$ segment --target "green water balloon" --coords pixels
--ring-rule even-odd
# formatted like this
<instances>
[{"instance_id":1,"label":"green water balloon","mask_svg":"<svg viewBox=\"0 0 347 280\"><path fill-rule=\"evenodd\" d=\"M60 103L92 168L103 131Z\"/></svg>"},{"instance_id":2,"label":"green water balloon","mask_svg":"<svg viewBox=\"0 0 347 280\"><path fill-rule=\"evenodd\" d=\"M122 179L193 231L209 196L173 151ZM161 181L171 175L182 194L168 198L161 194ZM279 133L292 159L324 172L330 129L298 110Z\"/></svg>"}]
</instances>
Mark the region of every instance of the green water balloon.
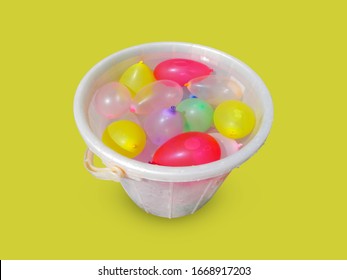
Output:
<instances>
[{"instance_id":1,"label":"green water balloon","mask_svg":"<svg viewBox=\"0 0 347 280\"><path fill-rule=\"evenodd\" d=\"M184 127L185 131L195 131L204 132L208 130L211 126L213 122L213 107L203 100L196 98L189 98L184 100L177 105L177 111L181 112L183 116L185 121L185 125Z\"/></svg>"}]
</instances>

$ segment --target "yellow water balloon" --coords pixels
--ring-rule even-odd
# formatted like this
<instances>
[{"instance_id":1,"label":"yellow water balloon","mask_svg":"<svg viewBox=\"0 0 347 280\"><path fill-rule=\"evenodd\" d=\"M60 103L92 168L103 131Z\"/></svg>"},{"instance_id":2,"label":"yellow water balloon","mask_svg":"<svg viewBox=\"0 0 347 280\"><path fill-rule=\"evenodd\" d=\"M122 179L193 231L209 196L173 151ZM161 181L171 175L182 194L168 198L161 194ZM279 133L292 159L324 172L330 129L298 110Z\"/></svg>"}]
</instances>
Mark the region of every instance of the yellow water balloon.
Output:
<instances>
[{"instance_id":1,"label":"yellow water balloon","mask_svg":"<svg viewBox=\"0 0 347 280\"><path fill-rule=\"evenodd\" d=\"M215 110L214 115L214 123L217 130L223 135L230 138L235 139L239 139L244 137L251 133L254 128L256 121L255 114L251 107L244 103L240 101L234 100L231 100L220 103Z\"/></svg>"},{"instance_id":2,"label":"yellow water balloon","mask_svg":"<svg viewBox=\"0 0 347 280\"><path fill-rule=\"evenodd\" d=\"M143 150L146 144L146 135L144 131L141 126L132 121L128 120L120 120L112 123L107 127L103 134L102 139L103 143L118 153L129 158L133 158L140 154Z\"/></svg>"},{"instance_id":3,"label":"yellow water balloon","mask_svg":"<svg viewBox=\"0 0 347 280\"><path fill-rule=\"evenodd\" d=\"M120 78L119 82L129 88L132 94L132 97L134 97L138 91L146 85L147 85L155 81L155 76L154 78L153 71L142 61L139 62L131 66L124 72Z\"/></svg>"}]
</instances>

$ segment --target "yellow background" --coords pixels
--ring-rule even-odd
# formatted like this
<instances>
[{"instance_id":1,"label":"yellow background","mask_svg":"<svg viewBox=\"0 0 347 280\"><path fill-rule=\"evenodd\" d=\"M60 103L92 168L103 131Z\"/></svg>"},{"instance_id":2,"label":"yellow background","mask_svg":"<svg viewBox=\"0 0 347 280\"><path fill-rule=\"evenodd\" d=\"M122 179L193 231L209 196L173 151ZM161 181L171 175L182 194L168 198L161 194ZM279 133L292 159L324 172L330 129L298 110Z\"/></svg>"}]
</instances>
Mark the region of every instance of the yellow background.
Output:
<instances>
[{"instance_id":1,"label":"yellow background","mask_svg":"<svg viewBox=\"0 0 347 280\"><path fill-rule=\"evenodd\" d=\"M347 244L346 123L347 117L346 62L346 7L342 1L170 1L2 1L0 5L1 106L0 259L347 259ZM207 45L231 54L251 66L264 80L272 95L275 108L275 119L271 133L265 145L257 154L229 177L210 202L194 215L172 220L160 218L146 214L131 202L119 184L94 179L83 167L82 160L86 147L75 126L72 107L74 94L79 81L92 66L105 57L124 48L143 43L156 41L184 41Z\"/></svg>"}]
</instances>

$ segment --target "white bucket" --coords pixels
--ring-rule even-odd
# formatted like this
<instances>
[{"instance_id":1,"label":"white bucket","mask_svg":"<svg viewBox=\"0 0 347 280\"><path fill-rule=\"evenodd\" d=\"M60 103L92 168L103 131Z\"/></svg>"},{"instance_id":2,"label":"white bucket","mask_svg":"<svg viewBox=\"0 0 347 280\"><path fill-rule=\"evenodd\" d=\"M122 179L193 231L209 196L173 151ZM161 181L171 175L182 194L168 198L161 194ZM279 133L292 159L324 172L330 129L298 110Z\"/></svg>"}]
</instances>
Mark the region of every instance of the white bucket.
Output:
<instances>
[{"instance_id":1,"label":"white bucket","mask_svg":"<svg viewBox=\"0 0 347 280\"><path fill-rule=\"evenodd\" d=\"M119 181L127 193L136 204L147 212L158 216L170 218L184 216L193 213L204 205L214 194L230 172L252 156L264 143L270 130L273 118L273 107L270 95L266 87L257 74L246 65L237 59L223 52L207 47L195 44L174 42L161 42L140 45L120 51L106 58L93 67L83 78L77 89L74 102L74 115L79 130L88 147L85 158L85 166L93 175L101 179ZM243 147L238 152L218 161L202 165L185 167L170 167L153 165L124 157L104 145L100 139L100 134L106 124L99 124L89 112L89 105L95 90L105 83L116 80L129 66L142 60L153 69L159 62L172 58L186 58L201 62L212 68L219 75L233 77L242 83L245 87L243 102L251 106L256 114L257 124L251 135L243 140ZM95 153L101 159L107 168L98 168L93 165L93 157Z\"/></svg>"}]
</instances>

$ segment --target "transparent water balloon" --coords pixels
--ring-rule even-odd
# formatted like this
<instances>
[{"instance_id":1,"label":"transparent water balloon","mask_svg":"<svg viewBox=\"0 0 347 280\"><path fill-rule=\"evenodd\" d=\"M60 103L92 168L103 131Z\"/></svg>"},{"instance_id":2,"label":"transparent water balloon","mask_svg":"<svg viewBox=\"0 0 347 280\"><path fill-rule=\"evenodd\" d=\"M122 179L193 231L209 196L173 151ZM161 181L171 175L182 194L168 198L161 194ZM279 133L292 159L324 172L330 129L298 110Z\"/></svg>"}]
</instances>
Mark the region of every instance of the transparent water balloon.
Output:
<instances>
[{"instance_id":1,"label":"transparent water balloon","mask_svg":"<svg viewBox=\"0 0 347 280\"><path fill-rule=\"evenodd\" d=\"M119 117L127 111L129 110L131 99L131 94L127 87L117 82L110 82L97 89L94 96L93 104L97 113L103 116L108 119L115 119Z\"/></svg>"},{"instance_id":2,"label":"transparent water balloon","mask_svg":"<svg viewBox=\"0 0 347 280\"><path fill-rule=\"evenodd\" d=\"M221 149L221 158L224 158L237 152L243 145L235 140L224 136L221 134L217 132L214 133L209 133L209 135L211 135L218 142Z\"/></svg>"},{"instance_id":3,"label":"transparent water balloon","mask_svg":"<svg viewBox=\"0 0 347 280\"><path fill-rule=\"evenodd\" d=\"M132 105L130 106L130 110L135 113L141 115L152 113L154 111L177 105L182 99L183 95L183 91L181 86L174 81L166 80L160 80L149 84L141 89L132 100Z\"/></svg>"},{"instance_id":4,"label":"transparent water balloon","mask_svg":"<svg viewBox=\"0 0 347 280\"><path fill-rule=\"evenodd\" d=\"M151 142L149 138L146 139L146 144L142 152L139 154L134 158L135 160L147 163L151 162L152 159L155 152L158 148L158 146Z\"/></svg>"},{"instance_id":5,"label":"transparent water balloon","mask_svg":"<svg viewBox=\"0 0 347 280\"><path fill-rule=\"evenodd\" d=\"M243 96L243 89L240 83L232 79L226 77L215 75L209 75L196 78L191 80L185 85L192 94L204 100L210 104L215 107L222 102L228 100L241 100Z\"/></svg>"}]
</instances>

